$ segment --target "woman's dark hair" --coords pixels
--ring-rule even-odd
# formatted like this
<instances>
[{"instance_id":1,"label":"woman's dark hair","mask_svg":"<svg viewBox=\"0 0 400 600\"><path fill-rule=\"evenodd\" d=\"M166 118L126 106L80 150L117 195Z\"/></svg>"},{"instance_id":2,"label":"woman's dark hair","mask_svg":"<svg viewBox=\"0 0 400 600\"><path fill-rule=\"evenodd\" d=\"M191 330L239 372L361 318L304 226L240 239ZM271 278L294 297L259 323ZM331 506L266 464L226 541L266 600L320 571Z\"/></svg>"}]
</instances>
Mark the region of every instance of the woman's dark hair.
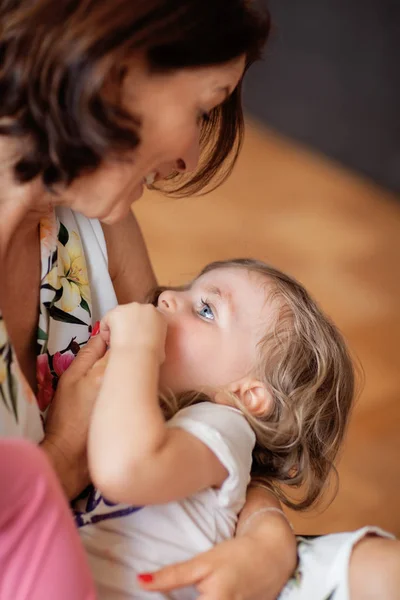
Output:
<instances>
[{"instance_id":1,"label":"woman's dark hair","mask_svg":"<svg viewBox=\"0 0 400 600\"><path fill-rule=\"evenodd\" d=\"M223 64L242 55L247 55L247 66L257 59L268 36L270 25L269 12L259 8L255 0L0 0L0 134L26 139L26 148L14 165L16 180L23 183L40 176L47 187L59 182L68 185L82 173L97 168L105 156L121 157L140 143L140 124L113 101L105 98L104 89L111 82L122 84L125 64L134 51L144 52L151 71L166 72L176 69ZM230 171L238 155L243 131L240 85L220 107L213 110L201 133L202 156L198 170L189 181L184 179L174 190L180 195L187 195L205 188L212 180L214 185L220 183Z\"/></svg>"}]
</instances>

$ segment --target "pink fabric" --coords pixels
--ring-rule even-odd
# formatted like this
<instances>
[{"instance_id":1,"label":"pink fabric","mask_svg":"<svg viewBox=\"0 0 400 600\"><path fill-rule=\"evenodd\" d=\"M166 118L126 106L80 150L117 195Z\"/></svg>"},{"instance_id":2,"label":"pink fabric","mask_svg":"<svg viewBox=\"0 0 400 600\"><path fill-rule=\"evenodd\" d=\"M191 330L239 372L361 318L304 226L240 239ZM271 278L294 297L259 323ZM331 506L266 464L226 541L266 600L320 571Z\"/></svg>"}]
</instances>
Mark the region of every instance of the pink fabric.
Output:
<instances>
[{"instance_id":1,"label":"pink fabric","mask_svg":"<svg viewBox=\"0 0 400 600\"><path fill-rule=\"evenodd\" d=\"M10 439L1 439L0 444L0 599L5 600L94 600L96 596L93 583L83 548L73 522L68 504L60 488L55 475L44 454L39 448L27 441Z\"/></svg>"}]
</instances>

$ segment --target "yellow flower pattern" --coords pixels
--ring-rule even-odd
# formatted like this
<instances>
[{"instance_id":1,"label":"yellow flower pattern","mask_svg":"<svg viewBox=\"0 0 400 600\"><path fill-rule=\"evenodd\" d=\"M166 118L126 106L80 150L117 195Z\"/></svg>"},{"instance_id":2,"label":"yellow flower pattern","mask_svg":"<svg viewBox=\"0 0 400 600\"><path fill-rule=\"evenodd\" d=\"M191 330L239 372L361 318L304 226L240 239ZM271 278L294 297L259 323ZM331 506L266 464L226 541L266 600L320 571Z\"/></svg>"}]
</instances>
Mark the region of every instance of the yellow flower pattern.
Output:
<instances>
[{"instance_id":1,"label":"yellow flower pattern","mask_svg":"<svg viewBox=\"0 0 400 600\"><path fill-rule=\"evenodd\" d=\"M71 313L81 304L83 299L89 306L91 299L85 259L83 255L81 243L77 232L73 231L68 234L68 240L64 245L59 239L57 243L58 260L45 278L45 282L58 292L59 299L55 302L56 306L66 313Z\"/></svg>"}]
</instances>

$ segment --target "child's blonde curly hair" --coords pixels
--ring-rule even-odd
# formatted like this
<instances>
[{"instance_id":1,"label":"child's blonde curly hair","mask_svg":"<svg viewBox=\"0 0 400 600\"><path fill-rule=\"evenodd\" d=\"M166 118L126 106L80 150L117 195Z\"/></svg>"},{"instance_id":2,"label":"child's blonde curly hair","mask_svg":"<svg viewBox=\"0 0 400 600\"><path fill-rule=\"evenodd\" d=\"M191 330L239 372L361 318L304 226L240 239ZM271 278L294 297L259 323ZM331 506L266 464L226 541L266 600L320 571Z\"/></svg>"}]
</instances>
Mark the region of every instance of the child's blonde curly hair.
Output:
<instances>
[{"instance_id":1,"label":"child's blonde curly hair","mask_svg":"<svg viewBox=\"0 0 400 600\"><path fill-rule=\"evenodd\" d=\"M264 416L253 416L234 394L231 400L244 414L256 435L256 444L253 452L252 479L273 490L288 507L300 510L308 508L317 501L325 487L330 473L335 472L334 462L344 436L355 394L355 377L353 364L342 336L330 320L320 309L302 285L294 279L261 261L250 259L236 259L211 263L202 270L198 277L216 269L229 268L239 268L262 275L268 284L268 299L278 307L277 314L273 330L269 329L259 344L259 359L255 369L255 376L263 382L273 397L273 408ZM210 399L197 392L188 392L174 398L161 398L167 419L180 409L192 403ZM302 497L295 502L280 485L305 489ZM160 294L165 288L156 288L150 299L155 305ZM189 289L190 285L174 289Z\"/></svg>"}]
</instances>

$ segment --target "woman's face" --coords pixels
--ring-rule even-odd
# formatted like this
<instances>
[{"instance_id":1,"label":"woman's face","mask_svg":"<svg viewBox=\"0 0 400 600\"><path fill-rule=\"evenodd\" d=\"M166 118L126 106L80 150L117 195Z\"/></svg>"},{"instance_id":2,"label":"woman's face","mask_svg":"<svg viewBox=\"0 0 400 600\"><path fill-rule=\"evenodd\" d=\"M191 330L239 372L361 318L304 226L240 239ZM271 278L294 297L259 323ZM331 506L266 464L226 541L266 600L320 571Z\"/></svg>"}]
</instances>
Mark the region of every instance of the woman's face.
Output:
<instances>
[{"instance_id":1,"label":"woman's face","mask_svg":"<svg viewBox=\"0 0 400 600\"><path fill-rule=\"evenodd\" d=\"M140 144L125 161L104 161L101 167L94 172L80 177L58 196L59 202L91 218L99 218L103 223L111 224L121 219L128 213L131 204L141 197L145 178L158 180L164 178L173 171L195 171L199 157L199 136L203 116L223 102L239 83L245 69L245 56L231 62L217 66L179 70L168 74L150 73L143 59L136 59L131 63L122 88L122 104L127 111L140 121Z\"/></svg>"}]
</instances>

